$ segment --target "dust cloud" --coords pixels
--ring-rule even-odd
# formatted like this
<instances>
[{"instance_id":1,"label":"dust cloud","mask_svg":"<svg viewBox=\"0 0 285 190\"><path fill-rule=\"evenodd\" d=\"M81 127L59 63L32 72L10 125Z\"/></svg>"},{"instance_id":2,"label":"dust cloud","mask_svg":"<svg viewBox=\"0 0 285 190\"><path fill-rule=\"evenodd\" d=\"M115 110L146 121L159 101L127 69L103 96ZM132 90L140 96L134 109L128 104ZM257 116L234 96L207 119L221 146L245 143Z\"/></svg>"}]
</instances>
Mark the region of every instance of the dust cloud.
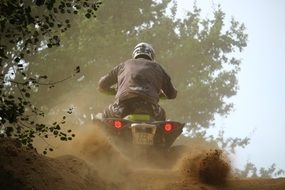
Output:
<instances>
[{"instance_id":1,"label":"dust cloud","mask_svg":"<svg viewBox=\"0 0 285 190\"><path fill-rule=\"evenodd\" d=\"M69 154L77 157L87 162L89 166L98 171L98 175L108 184L108 189L128 190L135 189L154 190L167 189L181 189L184 183L195 184L190 187L194 189L199 189L200 185L203 184L205 189L211 189L211 185L221 185L225 183L229 175L230 169L229 163L221 151L218 150L208 144L193 140L184 145L177 146L172 149L167 156L163 157L158 155L152 155L149 163L143 161L138 158L134 159L124 153L131 151L126 148L123 150L115 145L101 129L93 123L89 123L79 128L76 132L76 138L68 143L62 143L55 152L51 152L49 156L57 158L64 157Z\"/></svg>"},{"instance_id":2,"label":"dust cloud","mask_svg":"<svg viewBox=\"0 0 285 190\"><path fill-rule=\"evenodd\" d=\"M251 190L255 189L266 190L272 189L283 190L285 186L285 180L281 178L279 179L231 179L227 180L228 173L230 169L225 158L221 152L217 150L199 151L185 152L175 163L172 168L163 169L151 166L147 167L138 167L138 165L132 165L135 161L125 157L114 145L109 143L107 138L98 134L100 133L92 134L86 130L81 142L66 144L64 146L55 158L51 158L40 155L33 149L22 147L20 143L11 139L0 139L0 189L15 190L21 189L25 190L32 189L51 190L49 189L60 190L64 189L79 190L91 190L95 189L102 190L187 190L232 190L247 189ZM76 155L64 155L70 152L71 148ZM78 156L83 157L86 159L79 159Z\"/></svg>"},{"instance_id":3,"label":"dust cloud","mask_svg":"<svg viewBox=\"0 0 285 190\"><path fill-rule=\"evenodd\" d=\"M101 179L105 181L107 185L106 189L115 190L125 190L140 189L144 190L181 189L184 184L192 184L191 189L200 189L201 183L204 189L211 189L211 185L219 185L224 184L229 176L230 170L230 165L228 160L218 148L211 144L206 143L203 139L191 139L181 145L173 146L167 155L153 154L148 156L148 162L139 158L130 157L131 151L126 147L122 148L113 143L109 137L97 126L89 119L80 125L77 118L82 113L86 113L95 98L93 94L87 93L88 89L81 89L81 91L73 92L58 98L57 103L57 108L62 110L67 107L68 103L72 102L76 107L73 114L71 114L67 123L63 125L64 129L72 129L76 136L73 140L66 143L62 143L55 139L48 139L48 143L55 148L55 151L47 153L49 157L63 160L67 159L69 154L85 161L89 167L97 171ZM46 146L46 143L38 140L36 144L39 152ZM52 121L59 118L55 118L53 114L45 118ZM80 96L80 100L76 99Z\"/></svg>"}]
</instances>

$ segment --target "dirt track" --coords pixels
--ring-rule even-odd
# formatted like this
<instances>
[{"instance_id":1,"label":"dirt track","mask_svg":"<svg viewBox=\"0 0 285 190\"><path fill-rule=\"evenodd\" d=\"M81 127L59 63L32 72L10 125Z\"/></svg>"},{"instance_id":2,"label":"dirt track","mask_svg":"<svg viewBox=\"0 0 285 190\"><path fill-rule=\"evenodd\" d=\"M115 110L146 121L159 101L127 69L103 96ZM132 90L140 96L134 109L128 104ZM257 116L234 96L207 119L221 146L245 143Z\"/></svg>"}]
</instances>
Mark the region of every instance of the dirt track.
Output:
<instances>
[{"instance_id":1,"label":"dirt track","mask_svg":"<svg viewBox=\"0 0 285 190\"><path fill-rule=\"evenodd\" d=\"M166 171L141 171L136 173L133 177L132 183L135 183L138 189L155 190L285 190L285 178L275 179L229 179L225 185L219 186L213 186L204 184L192 178L185 179L184 177L180 175L176 172Z\"/></svg>"},{"instance_id":2,"label":"dirt track","mask_svg":"<svg viewBox=\"0 0 285 190\"><path fill-rule=\"evenodd\" d=\"M234 179L230 177L230 171L226 161L220 152L212 151L207 153L197 151L193 154L187 155L182 159L178 161L171 167L167 169L157 169L145 166L132 162L127 158L123 156L120 152L98 133L96 138L88 131L82 133L82 138L78 137L78 141L68 146L61 147L60 153L65 156L52 155L57 157L51 158L40 155L34 150L25 149L16 142L5 139L0 139L0 190L11 189L20 189L59 190L65 189L78 190L100 189L105 190L176 190L237 190L285 190L285 179ZM74 155L64 155L71 152Z\"/></svg>"}]
</instances>

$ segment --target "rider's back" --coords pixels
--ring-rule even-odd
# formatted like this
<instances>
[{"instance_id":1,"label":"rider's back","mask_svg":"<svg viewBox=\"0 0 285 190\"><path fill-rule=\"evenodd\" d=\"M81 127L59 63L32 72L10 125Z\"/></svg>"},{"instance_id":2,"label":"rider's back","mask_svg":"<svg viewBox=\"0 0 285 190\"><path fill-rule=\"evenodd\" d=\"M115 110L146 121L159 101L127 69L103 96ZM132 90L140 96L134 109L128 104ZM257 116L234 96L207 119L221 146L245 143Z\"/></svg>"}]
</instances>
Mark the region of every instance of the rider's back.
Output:
<instances>
[{"instance_id":1,"label":"rider's back","mask_svg":"<svg viewBox=\"0 0 285 190\"><path fill-rule=\"evenodd\" d=\"M177 92L172 83L170 78L161 66L154 61L155 54L154 50L150 44L142 42L135 46L132 56L133 59L130 59L118 65L100 79L99 84L99 91L114 94L116 93L116 101L107 107L104 111L103 117L108 118L122 118L131 113L146 113L152 116L156 120L166 120L165 110L158 105L160 95L169 99L172 99L176 97ZM117 89L113 88L117 84Z\"/></svg>"},{"instance_id":2,"label":"rider's back","mask_svg":"<svg viewBox=\"0 0 285 190\"><path fill-rule=\"evenodd\" d=\"M160 65L150 60L141 58L139 59L130 59L126 61L118 66L118 90L116 96L116 100L123 101L130 98L137 97L141 97L153 103L158 103L159 99L160 90L162 89L169 98L176 98L176 91L172 85L170 81L170 77L166 73Z\"/></svg>"}]
</instances>

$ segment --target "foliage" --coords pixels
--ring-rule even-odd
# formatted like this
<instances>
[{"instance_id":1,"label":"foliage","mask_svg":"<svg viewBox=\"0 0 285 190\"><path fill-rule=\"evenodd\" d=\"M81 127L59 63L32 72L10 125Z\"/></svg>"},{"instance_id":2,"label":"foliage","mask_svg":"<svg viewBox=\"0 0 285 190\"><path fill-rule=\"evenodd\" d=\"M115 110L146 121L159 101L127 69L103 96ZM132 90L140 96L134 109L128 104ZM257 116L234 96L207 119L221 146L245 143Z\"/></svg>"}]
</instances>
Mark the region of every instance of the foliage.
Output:
<instances>
[{"instance_id":1,"label":"foliage","mask_svg":"<svg viewBox=\"0 0 285 190\"><path fill-rule=\"evenodd\" d=\"M217 115L228 116L234 105L228 100L237 93L238 87L237 75L240 69L239 54L247 44L247 36L244 25L233 19L229 23L225 23L225 15L220 7L214 11L212 18L202 18L200 9L194 5L193 10L183 19L176 19L176 4L170 0L157 1L147 0L143 1L137 0L130 2L126 0L119 1L113 0L104 1L102 6L97 12L97 18L86 23L80 16L73 20L74 25L73 30L62 38L61 48L54 50L46 49L33 58L29 60L34 67L30 71L41 73L46 73L54 78L66 73L68 68L80 62L83 80L76 83L66 82L64 87L53 92L43 89L38 92L39 96L49 94L49 96L58 97L71 88L74 95L78 91L81 97L85 97L83 102L69 96L68 101L81 106L82 114L89 115L102 110L106 105L112 101L112 97L106 97L98 93L96 81L103 75L119 63L130 57L132 50L136 43L143 41L151 43L156 51L156 59L168 72L178 90L178 98L173 101L160 102L166 110L169 119L179 120L186 123L191 136L205 136L205 130L213 125ZM227 147L231 146L233 151L236 146L244 146L250 142L248 138L243 139L239 138L225 139L220 138L220 144L227 143ZM59 98L50 101L49 107L55 106L63 99ZM48 61L52 69L48 69L36 62ZM167 14L167 7L170 7L171 14ZM42 105L42 100L37 99L38 104ZM173 110L173 103L177 106ZM95 103L95 98L100 100Z\"/></svg>"},{"instance_id":2,"label":"foliage","mask_svg":"<svg viewBox=\"0 0 285 190\"><path fill-rule=\"evenodd\" d=\"M98 81L99 77L106 73L113 67L126 59L130 58L133 46L140 41L146 41L152 44L156 51L156 59L169 73L178 89L178 97L175 101L177 108L173 110L173 102L160 102L166 109L168 118L186 122L189 129L196 132L214 125L216 115L227 116L233 108L233 104L228 100L237 93L238 87L237 75L240 69L240 61L237 57L247 44L247 36L244 25L232 19L230 23L225 23L225 15L220 8L214 11L213 18L202 18L200 14L201 10L195 6L184 19L176 19L175 3L171 9L172 15L167 14L167 8L173 0L164 0L160 2L149 0L142 1L136 0L131 2L124 0L120 1L110 0L104 2L102 8L98 10L97 19L90 22L73 21L79 26L73 32L64 38L63 48L58 51L42 51L39 58L31 61L36 62L40 59L45 59L46 55L52 58L57 71L50 74L56 76L65 71L67 63L82 63L85 79L76 85L70 84L66 88L81 89L85 85L88 93L103 100L93 106L98 112L110 102L110 98L105 99L96 91L97 85L94 81ZM68 54L72 56L62 64L62 57Z\"/></svg>"},{"instance_id":3,"label":"foliage","mask_svg":"<svg viewBox=\"0 0 285 190\"><path fill-rule=\"evenodd\" d=\"M72 130L63 131L60 126L65 123L66 116L63 116L62 120L49 125L38 122L38 116L44 117L45 114L40 107L35 106L31 98L38 90L40 86L47 86L51 89L56 84L72 77L81 71L79 65L74 69L73 73L62 79L54 82L45 74L40 74L28 71L31 65L27 60L46 48L59 47L62 34L71 27L70 18L77 14L84 14L86 18L94 17L97 10L101 2L97 1L81 1L63 0L59 1L51 0L3 0L0 3L0 64L1 71L0 76L0 92L1 96L0 107L0 121L3 127L0 132L8 136L13 136L17 138L25 145L32 146L34 137L47 138L50 134L63 140L71 140L74 134L70 134ZM71 113L72 109L67 112Z\"/></svg>"},{"instance_id":4,"label":"foliage","mask_svg":"<svg viewBox=\"0 0 285 190\"><path fill-rule=\"evenodd\" d=\"M38 74L38 82L45 80L45 76L55 79L64 74L68 74L76 64L80 63L80 68L83 72L84 80L77 83L66 81L64 87L51 92L48 87L37 89L37 96L32 96L33 104L38 107L45 105L47 111L58 104L57 99L51 99L48 105L41 97L45 96L58 97L69 89L83 92L82 86L86 89L84 93L104 101L93 103L91 98L85 101L87 107L91 107L98 112L111 100L102 96L96 91L97 85L95 81L118 63L129 58L134 45L141 41L150 42L156 48L156 60L164 66L171 76L179 92L178 97L174 104L180 106L174 110L172 102L161 102L166 109L169 118L186 122L189 130L191 129L193 135L200 135L205 133L199 131L214 124L215 115L221 115L225 116L230 113L233 106L227 99L236 94L238 87L236 76L240 68L240 62L236 57L236 51L242 51L246 46L247 36L244 25L232 19L231 23L228 23L226 28L224 22L225 15L219 7L213 14L213 18L202 18L200 14L201 10L195 6L184 19L176 19L176 4L169 0L158 1L146 0L123 1L109 0L103 2L102 8L97 11L97 19L86 22L84 13L67 21L64 16L58 16L57 21L61 20L65 27L61 27L51 33L46 34L36 47L55 46L59 45L48 38L50 34L58 36L61 41L60 48L54 49L47 48L42 49L32 56L24 58L29 62L29 66L24 73ZM233 139L226 143L234 147L246 141ZM72 32L65 32L64 28L68 28L67 24L72 25ZM171 15L167 14L167 9L172 2ZM89 110L85 109L83 114L90 114ZM48 63L49 67L40 63ZM60 36L61 31L65 34Z\"/></svg>"},{"instance_id":5,"label":"foliage","mask_svg":"<svg viewBox=\"0 0 285 190\"><path fill-rule=\"evenodd\" d=\"M235 171L235 175L238 177L249 177L254 178L258 177L265 178L269 178L284 175L284 170L276 168L276 164L273 164L269 167L268 168L262 167L259 169L257 169L257 168L253 163L249 162L243 167L245 168L241 170L237 169Z\"/></svg>"},{"instance_id":6,"label":"foliage","mask_svg":"<svg viewBox=\"0 0 285 190\"><path fill-rule=\"evenodd\" d=\"M216 138L212 136L209 137L209 141L212 142L216 142L219 146L222 149L230 153L232 153L234 154L237 147L244 148L250 143L250 139L249 137L241 138L235 137L234 139L233 137L225 138L224 133L223 129L222 132L221 130Z\"/></svg>"}]
</instances>

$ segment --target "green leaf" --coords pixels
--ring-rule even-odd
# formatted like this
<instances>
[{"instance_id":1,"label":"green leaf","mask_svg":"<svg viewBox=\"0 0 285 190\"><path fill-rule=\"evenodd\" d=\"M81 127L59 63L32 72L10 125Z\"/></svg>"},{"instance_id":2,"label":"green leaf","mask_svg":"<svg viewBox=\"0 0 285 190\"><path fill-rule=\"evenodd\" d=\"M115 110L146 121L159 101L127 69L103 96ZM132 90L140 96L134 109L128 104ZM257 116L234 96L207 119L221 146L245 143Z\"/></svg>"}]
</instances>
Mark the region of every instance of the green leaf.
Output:
<instances>
[{"instance_id":1,"label":"green leaf","mask_svg":"<svg viewBox=\"0 0 285 190\"><path fill-rule=\"evenodd\" d=\"M85 17L89 19L91 16L91 15L92 14L88 13L84 15L86 16Z\"/></svg>"}]
</instances>

